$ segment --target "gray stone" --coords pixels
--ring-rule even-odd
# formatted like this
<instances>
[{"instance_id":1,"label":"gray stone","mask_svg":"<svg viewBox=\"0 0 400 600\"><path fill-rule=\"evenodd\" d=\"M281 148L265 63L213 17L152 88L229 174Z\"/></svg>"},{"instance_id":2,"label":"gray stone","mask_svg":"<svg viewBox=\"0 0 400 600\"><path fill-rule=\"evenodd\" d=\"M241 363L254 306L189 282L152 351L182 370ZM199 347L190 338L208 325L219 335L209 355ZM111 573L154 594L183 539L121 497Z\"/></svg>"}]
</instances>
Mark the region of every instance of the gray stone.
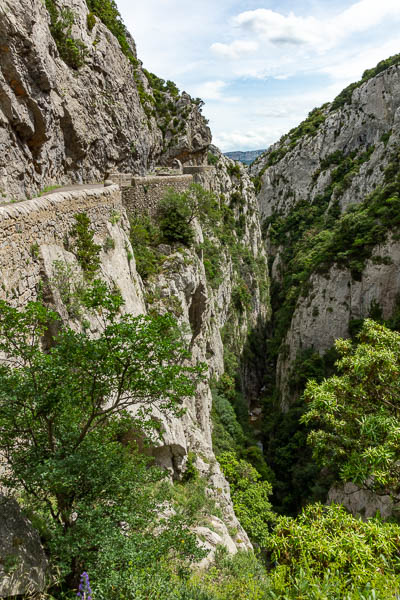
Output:
<instances>
[{"instance_id":1,"label":"gray stone","mask_svg":"<svg viewBox=\"0 0 400 600\"><path fill-rule=\"evenodd\" d=\"M22 513L17 503L14 499L0 495L0 597L4 598L17 595L44 591L49 577L49 566L38 534L29 521Z\"/></svg>"},{"instance_id":2,"label":"gray stone","mask_svg":"<svg viewBox=\"0 0 400 600\"><path fill-rule=\"evenodd\" d=\"M8 197L17 199L36 194L47 185L103 181L105 173L117 170L143 175L157 163L168 165L176 158L185 163L203 164L211 138L211 133L198 107L186 93L167 99L175 105L179 121L179 134L173 135L168 128L166 140L155 116L147 115L140 99L138 85L152 98L153 92L139 62L133 75L133 66L122 52L118 41L98 18L92 31L88 30L86 23L88 9L85 0L63 0L62 5L73 10L75 21L72 34L86 45L88 52L84 66L78 70L71 69L61 60L49 28L49 16L43 0L2 0L0 7L0 191ZM132 52L136 52L132 39Z\"/></svg>"}]
</instances>

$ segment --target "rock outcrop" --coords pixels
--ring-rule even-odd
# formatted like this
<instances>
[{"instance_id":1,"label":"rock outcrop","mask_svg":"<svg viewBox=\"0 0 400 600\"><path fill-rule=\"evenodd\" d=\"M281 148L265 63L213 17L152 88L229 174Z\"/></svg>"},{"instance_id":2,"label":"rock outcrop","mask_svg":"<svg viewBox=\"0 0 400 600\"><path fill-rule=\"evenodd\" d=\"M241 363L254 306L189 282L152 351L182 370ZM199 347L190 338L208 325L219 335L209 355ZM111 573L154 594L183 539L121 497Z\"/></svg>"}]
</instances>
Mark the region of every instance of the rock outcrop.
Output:
<instances>
[{"instance_id":1,"label":"rock outcrop","mask_svg":"<svg viewBox=\"0 0 400 600\"><path fill-rule=\"evenodd\" d=\"M362 231L354 218L341 248L335 248L326 241L347 211L359 207L359 222L373 201L372 195L383 189L385 198L397 194L398 158L400 143L400 66L393 65L357 87L347 101L337 108L329 104L311 113L307 120L269 149L251 168L260 188L258 198L264 222L264 230L271 263L271 272L276 291L280 289L286 303L286 327L280 340L281 346L277 360L277 380L282 406L285 410L296 395L290 388L290 379L295 361L304 350L311 349L322 354L331 348L336 337L349 337L349 325L353 320L368 317L373 307L378 308L384 318L390 317L397 306L400 289L400 254L395 222L389 223L383 221L374 247L368 232L380 219L379 208ZM362 251L357 257L357 242ZM295 299L290 307L290 298Z\"/></svg>"},{"instance_id":2,"label":"rock outcrop","mask_svg":"<svg viewBox=\"0 0 400 600\"><path fill-rule=\"evenodd\" d=\"M103 181L105 174L114 169L141 174L158 162L167 164L176 157L187 163L201 163L211 140L210 132L197 104L186 94L179 95L175 87L169 92L158 79L145 72L136 57L133 40L127 36L131 60L123 53L119 41L96 16L91 24L88 19L89 11L85 0L52 0L47 3L37 0L3 0L0 7L0 194L9 199L20 199L35 195L46 186L75 182L81 183ZM62 58L50 31L51 20L46 4L55 7L60 20L66 9L73 20L70 33L84 55L82 67L72 68Z\"/></svg>"},{"instance_id":3,"label":"rock outcrop","mask_svg":"<svg viewBox=\"0 0 400 600\"><path fill-rule=\"evenodd\" d=\"M2 598L21 595L29 593L33 595L39 594L45 590L49 577L49 565L39 538L39 534L33 528L27 518L23 516L17 503L14 499L0 495L0 594Z\"/></svg>"},{"instance_id":4,"label":"rock outcrop","mask_svg":"<svg viewBox=\"0 0 400 600\"><path fill-rule=\"evenodd\" d=\"M98 275L111 286L118 288L125 302L123 310L133 314L153 311L174 313L186 336L194 361L208 364L207 382L200 384L196 396L187 400L184 416L180 419L160 415L164 430L162 440L151 450L158 463L168 470L172 479L180 479L185 471L188 455L191 451L198 472L205 478L208 494L214 497L223 515L222 523L215 515L210 515L209 527L205 522L199 531L209 550L222 543L232 551L251 547L248 537L235 516L232 506L229 487L214 456L211 435L212 431L211 418L212 399L209 381L224 372L223 345L220 331L229 321L235 346L240 353L249 331L268 316L268 279L254 188L244 168L235 168L234 163L217 153L218 163L215 169L199 169L199 179L205 188L215 192L222 221L209 227L200 215L194 223L195 239L192 247L162 246L163 258L158 272L142 281L136 269L134 253L129 238L129 213L131 206L129 193L125 204L118 185L64 192L0 207L1 238L0 243L0 266L3 284L0 293L1 297L20 307L41 296L60 314L64 321L78 330L83 317L88 322L93 336L103 325L93 314L81 314L73 302L73 290L85 277L75 253L72 232L76 215L84 213L88 216L95 243L101 248ZM207 269L207 252L211 245L218 258L219 278L214 280ZM226 241L219 239L213 227L222 227L225 215L230 218ZM239 284L246 289L246 302L241 306L235 298L235 290ZM263 266L254 271L253 265Z\"/></svg>"}]
</instances>

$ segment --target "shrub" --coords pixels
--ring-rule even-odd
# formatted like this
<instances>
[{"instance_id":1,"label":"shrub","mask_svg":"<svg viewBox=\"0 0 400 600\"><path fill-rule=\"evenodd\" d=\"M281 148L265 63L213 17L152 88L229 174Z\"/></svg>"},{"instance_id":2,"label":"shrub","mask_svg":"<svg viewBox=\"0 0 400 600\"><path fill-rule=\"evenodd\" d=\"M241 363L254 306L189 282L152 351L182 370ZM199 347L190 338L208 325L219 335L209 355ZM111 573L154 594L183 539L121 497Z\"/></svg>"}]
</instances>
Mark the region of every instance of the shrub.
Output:
<instances>
[{"instance_id":1,"label":"shrub","mask_svg":"<svg viewBox=\"0 0 400 600\"><path fill-rule=\"evenodd\" d=\"M241 279L232 290L232 303L235 308L239 313L243 313L246 309L250 307L252 298L248 287L245 282Z\"/></svg>"},{"instance_id":2,"label":"shrub","mask_svg":"<svg viewBox=\"0 0 400 600\"><path fill-rule=\"evenodd\" d=\"M232 177L233 176L240 178L241 176L241 171L240 167L238 163L230 162L229 163L227 166L227 170L228 174Z\"/></svg>"},{"instance_id":3,"label":"shrub","mask_svg":"<svg viewBox=\"0 0 400 600\"><path fill-rule=\"evenodd\" d=\"M108 252L116 248L115 240L112 237L108 236L105 241L103 245L103 250L106 252Z\"/></svg>"},{"instance_id":4,"label":"shrub","mask_svg":"<svg viewBox=\"0 0 400 600\"><path fill-rule=\"evenodd\" d=\"M166 242L176 242L184 245L190 247L194 240L194 231L191 224L194 216L190 206L188 205L186 195L171 190L166 195L159 207L159 224L162 237Z\"/></svg>"},{"instance_id":5,"label":"shrub","mask_svg":"<svg viewBox=\"0 0 400 600\"><path fill-rule=\"evenodd\" d=\"M207 224L218 218L219 214L219 208L213 193L207 191L198 184L192 184L186 192L179 193L172 189L168 191L159 206L159 223L161 234L165 241L172 242L177 242L187 246L191 246L194 240L194 231L192 225L195 218L199 218L203 224Z\"/></svg>"},{"instance_id":6,"label":"shrub","mask_svg":"<svg viewBox=\"0 0 400 600\"><path fill-rule=\"evenodd\" d=\"M94 242L94 233L90 227L90 220L86 213L79 213L74 216L75 220L75 224L70 233L75 240L75 245L74 250L78 261L81 267L88 279L92 279L98 270L100 265L100 256L101 246Z\"/></svg>"},{"instance_id":7,"label":"shrub","mask_svg":"<svg viewBox=\"0 0 400 600\"><path fill-rule=\"evenodd\" d=\"M212 288L217 289L223 281L222 261L221 252L221 248L216 244L207 239L199 246L203 251L203 262L207 279Z\"/></svg>"},{"instance_id":8,"label":"shrub","mask_svg":"<svg viewBox=\"0 0 400 600\"><path fill-rule=\"evenodd\" d=\"M87 27L90 32L92 31L96 23L96 19L95 15L91 12L90 11L87 15Z\"/></svg>"},{"instance_id":9,"label":"shrub","mask_svg":"<svg viewBox=\"0 0 400 600\"><path fill-rule=\"evenodd\" d=\"M131 217L130 224L130 239L136 262L136 267L139 274L144 280L151 276L159 272L162 262L162 254L156 250L157 246L161 243L161 234L159 229L152 221L148 215L140 215Z\"/></svg>"},{"instance_id":10,"label":"shrub","mask_svg":"<svg viewBox=\"0 0 400 600\"><path fill-rule=\"evenodd\" d=\"M215 165L219 163L219 157L211 152L208 152L207 159L208 165L216 166Z\"/></svg>"},{"instance_id":11,"label":"shrub","mask_svg":"<svg viewBox=\"0 0 400 600\"><path fill-rule=\"evenodd\" d=\"M399 551L397 541L400 535L400 526L392 524L384 524L378 519L371 519L366 522L352 516L341 506L336 505L326 506L315 504L307 506L296 519L289 517L278 517L273 534L269 538L267 555L270 563L277 567L289 588L293 577L300 575L302 571L313 581L322 584L328 575L337 585L336 598L347 598L347 593L357 590L374 589L383 593L382 598L395 598L399 587Z\"/></svg>"},{"instance_id":12,"label":"shrub","mask_svg":"<svg viewBox=\"0 0 400 600\"><path fill-rule=\"evenodd\" d=\"M59 11L54 0L45 0L47 9L50 17L50 31L53 38L56 43L60 56L65 63L72 68L78 69L84 65L86 55L88 51L84 43L80 40L73 38L71 33L74 22L74 13L68 8L64 8Z\"/></svg>"},{"instance_id":13,"label":"shrub","mask_svg":"<svg viewBox=\"0 0 400 600\"><path fill-rule=\"evenodd\" d=\"M218 461L230 485L234 509L237 516L241 524L254 542L261 547L265 547L269 536L269 530L275 519L269 498L272 492L272 488L270 483L266 481L260 481L261 476L253 466L248 462L242 459L238 459L237 455L232 452L224 452L218 456Z\"/></svg>"}]
</instances>

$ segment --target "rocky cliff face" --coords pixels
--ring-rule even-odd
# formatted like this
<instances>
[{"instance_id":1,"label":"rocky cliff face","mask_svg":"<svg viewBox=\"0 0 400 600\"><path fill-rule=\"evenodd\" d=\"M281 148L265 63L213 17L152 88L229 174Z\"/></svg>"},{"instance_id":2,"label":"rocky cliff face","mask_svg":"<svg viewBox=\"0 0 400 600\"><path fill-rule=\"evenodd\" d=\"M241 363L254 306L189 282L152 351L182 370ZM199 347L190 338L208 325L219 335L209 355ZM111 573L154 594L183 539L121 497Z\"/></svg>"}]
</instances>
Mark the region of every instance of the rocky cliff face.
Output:
<instances>
[{"instance_id":1,"label":"rocky cliff face","mask_svg":"<svg viewBox=\"0 0 400 600\"><path fill-rule=\"evenodd\" d=\"M204 164L211 140L210 130L200 112L201 102L177 90L172 82L165 82L144 70L137 58L134 42L119 21L110 24L94 11L91 0L4 0L0 7L0 191L5 203L0 209L2 240L0 262L3 283L0 296L20 307L42 295L72 328L80 328L80 308L73 305L74 290L85 276L68 240L78 213L86 213L100 251L99 275L109 284L119 289L125 302L123 310L136 314L144 312L173 312L186 334L194 359L208 364L208 382L199 387L196 397L188 400L183 419L163 418L164 436L152 453L176 480L185 472L188 455L192 451L197 469L206 478L207 493L215 497L224 519L209 514L209 527L203 524L198 533L211 553L220 542L232 552L252 545L233 512L228 485L215 458L211 438L211 391L209 381L224 373L224 346L220 332L229 325L229 343L239 357L249 332L269 317L266 259L254 187L243 167L234 164L213 147L215 167L196 176L197 180L217 198L217 216L211 224L199 216L194 223L195 237L192 247L163 246L160 250L161 262L156 273L142 280L136 269L134 251L130 243L129 203L124 204L119 187L62 192L40 199L36 197L46 186L97 181L112 170L143 175L156 164L170 165L176 157L188 165ZM95 315L84 315L94 336L101 326Z\"/></svg>"},{"instance_id":2,"label":"rocky cliff face","mask_svg":"<svg viewBox=\"0 0 400 600\"><path fill-rule=\"evenodd\" d=\"M201 163L211 139L210 131L196 103L186 94L179 95L174 85L167 87L162 81L143 70L141 63L137 60L133 40L126 34L124 55L121 44L100 19L91 13L85 0L2 0L0 11L0 193L9 199L19 199L35 195L46 186L65 183L102 181L106 173L114 169L141 174L158 162L168 163L176 157L187 163ZM66 39L72 40L72 50L64 47Z\"/></svg>"},{"instance_id":3,"label":"rocky cliff face","mask_svg":"<svg viewBox=\"0 0 400 600\"><path fill-rule=\"evenodd\" d=\"M400 290L399 268L400 260L398 243L396 211L389 210L398 197L398 156L400 145L400 66L394 64L355 88L345 101L339 97L334 102L312 112L307 120L276 144L251 167L260 191L258 197L264 222L264 231L269 251L276 302L274 340L279 349L277 359L277 381L283 408L287 407L296 394L290 382L296 360L298 365L305 350L312 349L322 355L333 345L334 338L349 336L349 325L378 311L384 318L390 317L396 307Z\"/></svg>"},{"instance_id":4,"label":"rocky cliff face","mask_svg":"<svg viewBox=\"0 0 400 600\"><path fill-rule=\"evenodd\" d=\"M209 514L208 524L203 522L198 532L210 552L208 561L212 558L216 545L222 543L232 552L251 545L232 508L229 487L214 456L211 437L211 413L212 401L210 381L224 372L223 344L220 332L229 321L232 342L239 353L250 330L268 317L267 303L268 281L256 199L253 186L245 171L218 153L216 167L201 174L202 185L217 195L217 219L211 224L199 217L195 223L195 240L190 248L173 245L161 247L163 257L157 273L142 281L136 269L133 249L129 240L130 228L126 209L118 186L71 192L59 192L49 196L0 207L2 239L0 258L3 285L0 295L16 306L22 306L41 295L71 327L80 329L83 317L88 323L93 336L103 326L94 314L83 314L74 303L74 291L84 280L84 274L75 254L72 234L76 214L84 213L89 217L95 243L101 248L98 275L111 286L118 288L124 300L123 310L135 314L154 311L174 313L186 336L194 360L208 364L207 382L200 385L194 398L187 399L184 416L180 419L160 416L164 430L163 438L152 450L157 461L169 471L172 479L180 479L186 468L188 453L192 453L197 469L205 479L208 494L214 497L224 519ZM216 232L225 231L226 239L220 239ZM240 301L238 290L245 295ZM214 266L210 271L210 258Z\"/></svg>"},{"instance_id":5,"label":"rocky cliff face","mask_svg":"<svg viewBox=\"0 0 400 600\"><path fill-rule=\"evenodd\" d=\"M162 251L166 254L160 273L152 276L144 282L147 310L161 312L172 311L185 330L195 360L207 363L210 379L220 377L224 371L224 346L221 333L228 324L231 332L230 342L240 353L244 346L248 332L269 318L268 293L268 278L266 270L266 258L261 235L258 208L253 186L244 168L240 167L232 174L234 163L214 149L218 159L216 168L205 172L198 180L205 188L213 191L217 196L221 213L231 217L230 225L234 229L228 242L223 240L215 229L224 224L215 222L211 226L200 219L195 222L196 238L193 247L174 251L173 247L163 246ZM196 397L190 400L187 411L182 420L175 420L168 424L162 445L154 451L159 460L175 477L179 477L185 467L188 451L193 451L196 456L196 465L200 472L209 482L209 490L222 506L228 525L238 528L238 533L232 541L239 547L249 545L247 536L236 520L231 507L228 488L212 450L212 425L211 420L212 398L209 384L200 387ZM243 285L246 292L246 304L238 305L237 292ZM209 268L212 259L213 269Z\"/></svg>"}]
</instances>

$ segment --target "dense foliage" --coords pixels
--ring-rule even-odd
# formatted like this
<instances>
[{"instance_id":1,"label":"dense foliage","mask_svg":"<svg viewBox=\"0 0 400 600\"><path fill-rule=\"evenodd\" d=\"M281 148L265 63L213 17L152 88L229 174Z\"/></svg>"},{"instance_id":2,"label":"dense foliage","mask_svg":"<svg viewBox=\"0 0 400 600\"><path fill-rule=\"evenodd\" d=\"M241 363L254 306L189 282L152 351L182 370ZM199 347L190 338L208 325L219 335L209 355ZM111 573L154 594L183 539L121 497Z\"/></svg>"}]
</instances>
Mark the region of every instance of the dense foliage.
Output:
<instances>
[{"instance_id":1,"label":"dense foliage","mask_svg":"<svg viewBox=\"0 0 400 600\"><path fill-rule=\"evenodd\" d=\"M134 441L146 436L153 440L159 430L159 421L153 418L153 409L180 416L182 399L193 393L202 368L185 366L188 355L174 321L170 316L148 317L116 316L122 300L97 281L83 300L88 311L96 309L104 322L104 330L94 339L62 325L57 314L38 303L29 303L24 310L18 311L2 301L0 305L0 349L8 359L0 366L0 449L8 467L1 475L1 486L21 495L21 500L41 528L60 576L73 584L81 571L89 565L103 582L102 572L106 563L114 564L115 576L131 561L139 566L151 561L158 551L162 557L170 553L172 543L179 545L184 539L189 557L197 553L196 545L180 519L154 545L152 532L161 525L157 515L168 494L158 484L164 475L140 455ZM126 530L120 528L120 522L127 522ZM42 348L43 337L47 340L46 348Z\"/></svg>"},{"instance_id":2,"label":"dense foliage","mask_svg":"<svg viewBox=\"0 0 400 600\"><path fill-rule=\"evenodd\" d=\"M251 464L243 459L239 459L235 453L231 452L226 452L218 455L218 461L226 477L230 484L231 492L235 513L251 539L258 547L265 548L268 539L271 527L275 519L269 499L272 492L271 484L267 481L261 481L261 476Z\"/></svg>"},{"instance_id":3,"label":"dense foliage","mask_svg":"<svg viewBox=\"0 0 400 600\"><path fill-rule=\"evenodd\" d=\"M336 584L336 598L358 597L375 589L379 598L393 598L399 589L399 544L400 526L392 524L384 524L378 519L365 522L352 516L342 507L333 505L329 506L310 505L295 519L288 517L279 517L270 540L269 551L269 559L281 573L283 579L290 586L293 576L305 572L310 592L316 583L322 590L325 586L332 593ZM353 595L353 591L359 592ZM300 597L310 597L306 595Z\"/></svg>"},{"instance_id":4,"label":"dense foliage","mask_svg":"<svg viewBox=\"0 0 400 600\"><path fill-rule=\"evenodd\" d=\"M320 385L311 380L308 384L304 396L309 408L302 420L312 424L314 429L309 436L316 458L324 465L335 471L346 481L351 481L381 493L391 493L396 500L399 490L399 469L400 449L399 426L399 408L398 404L400 380L399 375L400 334L370 320L366 320L358 336L358 344L354 347L350 341L338 340L335 345L341 357L337 364L339 374L326 379Z\"/></svg>"}]
</instances>

